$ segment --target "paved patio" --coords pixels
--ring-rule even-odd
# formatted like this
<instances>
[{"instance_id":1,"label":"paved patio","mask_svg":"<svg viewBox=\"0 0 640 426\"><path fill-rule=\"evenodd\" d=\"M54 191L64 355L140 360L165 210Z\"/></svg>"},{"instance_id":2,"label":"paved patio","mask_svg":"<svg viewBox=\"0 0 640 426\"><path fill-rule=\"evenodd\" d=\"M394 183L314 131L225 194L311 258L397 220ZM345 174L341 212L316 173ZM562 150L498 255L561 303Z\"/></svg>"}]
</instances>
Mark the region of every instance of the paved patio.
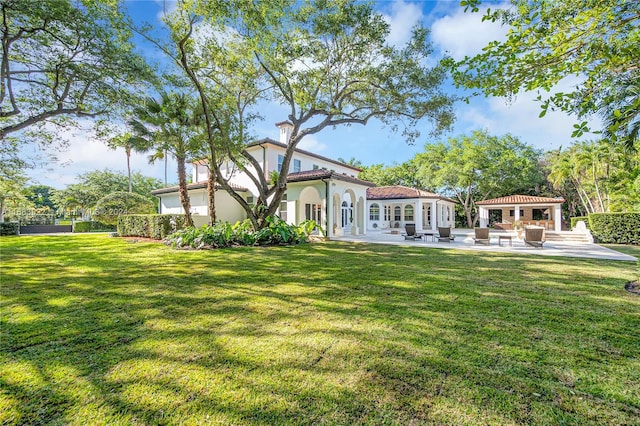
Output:
<instances>
[{"instance_id":1,"label":"paved patio","mask_svg":"<svg viewBox=\"0 0 640 426\"><path fill-rule=\"evenodd\" d=\"M331 239L341 241L364 242L368 243L413 246L431 248L454 249L493 252L506 252L527 255L558 256L563 257L589 258L624 261L638 261L635 257L595 244L564 241L545 241L543 249L529 247L525 246L523 241L513 236L512 241L513 245L510 247L508 243L502 242L502 246L498 245L498 234L491 236L490 245L475 245L473 239L473 231L463 230L453 230L453 234L457 237L451 243L443 242L436 242L420 240L405 240L403 235L371 231L365 236L344 236Z\"/></svg>"}]
</instances>

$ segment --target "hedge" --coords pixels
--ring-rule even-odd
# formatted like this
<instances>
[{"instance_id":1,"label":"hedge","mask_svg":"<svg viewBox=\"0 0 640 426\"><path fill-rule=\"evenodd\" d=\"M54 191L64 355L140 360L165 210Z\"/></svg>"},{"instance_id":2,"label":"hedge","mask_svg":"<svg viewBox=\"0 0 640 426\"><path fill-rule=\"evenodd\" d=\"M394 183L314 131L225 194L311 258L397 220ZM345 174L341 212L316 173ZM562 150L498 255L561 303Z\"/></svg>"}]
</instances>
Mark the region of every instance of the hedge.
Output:
<instances>
[{"instance_id":1,"label":"hedge","mask_svg":"<svg viewBox=\"0 0 640 426\"><path fill-rule=\"evenodd\" d=\"M184 228L185 216L181 214L140 214L136 215L122 215L118 217L117 231L119 236L134 236L157 239L159 240L163 239L167 236L176 231Z\"/></svg>"},{"instance_id":2,"label":"hedge","mask_svg":"<svg viewBox=\"0 0 640 426\"><path fill-rule=\"evenodd\" d=\"M19 235L20 223L18 222L1 222L0 225L0 236L11 235Z\"/></svg>"},{"instance_id":3,"label":"hedge","mask_svg":"<svg viewBox=\"0 0 640 426\"><path fill-rule=\"evenodd\" d=\"M588 215L589 221L589 226L595 241L601 243L607 243L630 244L640 245L640 213L594 213Z\"/></svg>"},{"instance_id":4,"label":"hedge","mask_svg":"<svg viewBox=\"0 0 640 426\"><path fill-rule=\"evenodd\" d=\"M583 221L588 229L589 229L589 223L588 216L578 216L576 217L571 217L570 220L570 225L571 229L574 229L575 228L578 221Z\"/></svg>"},{"instance_id":5,"label":"hedge","mask_svg":"<svg viewBox=\"0 0 640 426\"><path fill-rule=\"evenodd\" d=\"M96 221L78 221L73 224L73 232L76 233L90 232L103 231L115 231L117 227Z\"/></svg>"}]
</instances>

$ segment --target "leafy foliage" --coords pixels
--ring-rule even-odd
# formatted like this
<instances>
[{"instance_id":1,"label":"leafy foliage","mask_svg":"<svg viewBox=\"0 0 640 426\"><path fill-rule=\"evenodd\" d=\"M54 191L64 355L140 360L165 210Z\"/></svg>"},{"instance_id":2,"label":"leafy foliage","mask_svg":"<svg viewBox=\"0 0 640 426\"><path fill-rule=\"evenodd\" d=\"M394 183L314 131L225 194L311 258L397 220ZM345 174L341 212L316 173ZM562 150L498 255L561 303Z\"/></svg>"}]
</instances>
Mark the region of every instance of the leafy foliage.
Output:
<instances>
[{"instance_id":1,"label":"leafy foliage","mask_svg":"<svg viewBox=\"0 0 640 426\"><path fill-rule=\"evenodd\" d=\"M547 153L547 158L549 173L548 179L556 190L560 191L567 200L574 199L578 200L577 210L584 215L591 213L633 211L640 212L640 152L628 152L618 145L606 140L576 142L565 150L560 149Z\"/></svg>"},{"instance_id":2,"label":"leafy foliage","mask_svg":"<svg viewBox=\"0 0 640 426\"><path fill-rule=\"evenodd\" d=\"M456 198L462 205L468 227L473 227L478 218L476 202L490 198L519 193L527 194L535 191L544 180L538 163L541 153L530 146L521 142L517 138L510 135L499 137L489 135L486 131L476 131L469 135L465 135L442 142L426 145L424 153L419 153L413 161L420 166L418 176L425 187Z\"/></svg>"},{"instance_id":3,"label":"leafy foliage","mask_svg":"<svg viewBox=\"0 0 640 426\"><path fill-rule=\"evenodd\" d=\"M92 117L117 109L130 100L134 85L140 86L144 79L152 79L152 75L141 56L135 53L129 41L131 34L124 16L119 12L117 2L97 1L45 0L36 1L20 0L5 0L0 5L0 35L3 47L0 89L0 140L4 140L7 135L25 130L50 120L62 125L72 117Z\"/></svg>"},{"instance_id":4,"label":"leafy foliage","mask_svg":"<svg viewBox=\"0 0 640 426\"><path fill-rule=\"evenodd\" d=\"M20 223L18 222L0 222L0 236L13 235L18 235L19 233L20 227Z\"/></svg>"},{"instance_id":5,"label":"leafy foliage","mask_svg":"<svg viewBox=\"0 0 640 426\"><path fill-rule=\"evenodd\" d=\"M139 214L137 215L123 215L118 217L117 230L119 236L134 236L157 239L159 240L185 227L185 216L178 214Z\"/></svg>"},{"instance_id":6,"label":"leafy foliage","mask_svg":"<svg viewBox=\"0 0 640 426\"><path fill-rule=\"evenodd\" d=\"M228 223L218 223L212 226L206 225L200 228L190 227L175 233L165 239L165 243L177 248L186 248L203 249L220 248L240 245L247 246L261 245L259 246L300 244L307 241L308 237L319 227L313 220L305 221L298 226L288 224L277 216L269 216L266 220L266 226L256 231L251 221L247 220L232 225Z\"/></svg>"},{"instance_id":7,"label":"leafy foliage","mask_svg":"<svg viewBox=\"0 0 640 426\"><path fill-rule=\"evenodd\" d=\"M100 222L94 221L77 221L73 223L73 232L76 233L90 232L103 231L115 231L116 227L112 224L108 224Z\"/></svg>"},{"instance_id":8,"label":"leafy foliage","mask_svg":"<svg viewBox=\"0 0 640 426\"><path fill-rule=\"evenodd\" d=\"M141 105L135 106L134 111L135 118L130 120L129 124L136 135L135 139L140 141L145 147L155 149L155 154L151 156L151 161L162 158L169 154L173 155L177 163L177 170L180 199L183 209L186 213L186 226L193 226L190 210L190 201L187 187L186 162L188 158L202 155L204 151L204 144L201 127L202 121L195 100L185 94L160 92L160 101L152 97L145 98Z\"/></svg>"},{"instance_id":9,"label":"leafy foliage","mask_svg":"<svg viewBox=\"0 0 640 426\"><path fill-rule=\"evenodd\" d=\"M550 109L558 108L583 118L599 112L607 124L605 136L625 141L628 147L632 147L640 131L640 13L637 2L613 0L560 1L552 2L544 0L511 0L511 7L488 9L483 19L501 23L510 29L504 42L493 41L486 46L481 54L455 62L449 59L446 63L454 70L454 79L460 85L480 89L487 95L512 96L523 90L539 90L539 99L542 103L541 117ZM569 76L581 79L574 91L548 93L560 80ZM586 122L576 123L573 136L578 137L589 130ZM474 12L479 12L480 0L466 0L461 3Z\"/></svg>"},{"instance_id":10,"label":"leafy foliage","mask_svg":"<svg viewBox=\"0 0 640 426\"><path fill-rule=\"evenodd\" d=\"M632 244L636 245L640 245L640 213L595 213L589 215L589 227L595 240L602 243Z\"/></svg>"},{"instance_id":11,"label":"leafy foliage","mask_svg":"<svg viewBox=\"0 0 640 426\"><path fill-rule=\"evenodd\" d=\"M109 194L116 192L126 192L128 189L128 177L120 173L107 169L98 171L94 171L81 174L77 177L78 183L69 185L63 190L56 191L51 198L58 209L67 210L79 209L83 212L83 216L89 217L89 210L95 206L99 199ZM162 187L162 182L157 179L143 176L142 174L136 172L131 175L133 193L143 196L150 200L154 200L154 197L149 193L153 190Z\"/></svg>"},{"instance_id":12,"label":"leafy foliage","mask_svg":"<svg viewBox=\"0 0 640 426\"><path fill-rule=\"evenodd\" d=\"M116 225L118 221L118 216L132 214L138 214L153 213L155 210L155 205L149 199L138 194L126 192L115 192L102 198L97 202L92 216L97 220L110 225Z\"/></svg>"}]
</instances>

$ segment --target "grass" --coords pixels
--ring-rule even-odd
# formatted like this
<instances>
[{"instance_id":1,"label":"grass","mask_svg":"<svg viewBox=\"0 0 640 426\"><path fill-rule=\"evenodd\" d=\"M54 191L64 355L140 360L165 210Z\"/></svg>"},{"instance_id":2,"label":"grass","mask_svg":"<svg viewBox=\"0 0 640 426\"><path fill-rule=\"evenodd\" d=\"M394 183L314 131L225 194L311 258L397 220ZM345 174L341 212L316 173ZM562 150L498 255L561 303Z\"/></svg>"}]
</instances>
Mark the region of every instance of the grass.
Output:
<instances>
[{"instance_id":1,"label":"grass","mask_svg":"<svg viewBox=\"0 0 640 426\"><path fill-rule=\"evenodd\" d=\"M155 243L131 242L102 235L77 235L60 237L3 237L0 241L1 258L0 423L5 424L436 424L639 424L640 415L640 298L623 290L625 282L635 279L636 263L330 242L293 247L228 249L208 252L176 251Z\"/></svg>"}]
</instances>

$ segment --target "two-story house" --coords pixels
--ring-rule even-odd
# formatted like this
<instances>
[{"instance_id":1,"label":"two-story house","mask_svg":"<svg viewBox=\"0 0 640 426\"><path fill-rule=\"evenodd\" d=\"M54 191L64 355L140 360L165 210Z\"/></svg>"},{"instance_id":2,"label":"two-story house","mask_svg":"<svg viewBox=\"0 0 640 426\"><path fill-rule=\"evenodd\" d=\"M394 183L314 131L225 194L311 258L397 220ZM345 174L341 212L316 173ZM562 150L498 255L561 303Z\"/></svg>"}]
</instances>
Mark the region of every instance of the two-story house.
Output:
<instances>
[{"instance_id":1,"label":"two-story house","mask_svg":"<svg viewBox=\"0 0 640 426\"><path fill-rule=\"evenodd\" d=\"M290 223L297 224L307 219L313 219L325 229L329 237L348 235L364 235L369 230L380 230L388 228L402 228L407 223L416 223L416 229L434 229L438 226L453 226L454 201L435 194L404 187L377 187L372 183L358 179L359 168L300 149L296 149L288 171L286 192L278 210L279 217ZM267 138L251 143L246 149L256 160L264 171L267 181L272 172L281 170L285 152L293 125L288 122L276 123L280 130L280 142ZM207 181L209 171L206 161L193 162L193 183L188 186L194 220L197 226L208 221ZM250 205L254 202L258 192L252 180L230 162L221 166L221 172ZM222 187L215 190L217 219L233 223L247 218L245 212L233 198ZM151 192L160 198L160 213L183 213L177 186Z\"/></svg>"}]
</instances>

